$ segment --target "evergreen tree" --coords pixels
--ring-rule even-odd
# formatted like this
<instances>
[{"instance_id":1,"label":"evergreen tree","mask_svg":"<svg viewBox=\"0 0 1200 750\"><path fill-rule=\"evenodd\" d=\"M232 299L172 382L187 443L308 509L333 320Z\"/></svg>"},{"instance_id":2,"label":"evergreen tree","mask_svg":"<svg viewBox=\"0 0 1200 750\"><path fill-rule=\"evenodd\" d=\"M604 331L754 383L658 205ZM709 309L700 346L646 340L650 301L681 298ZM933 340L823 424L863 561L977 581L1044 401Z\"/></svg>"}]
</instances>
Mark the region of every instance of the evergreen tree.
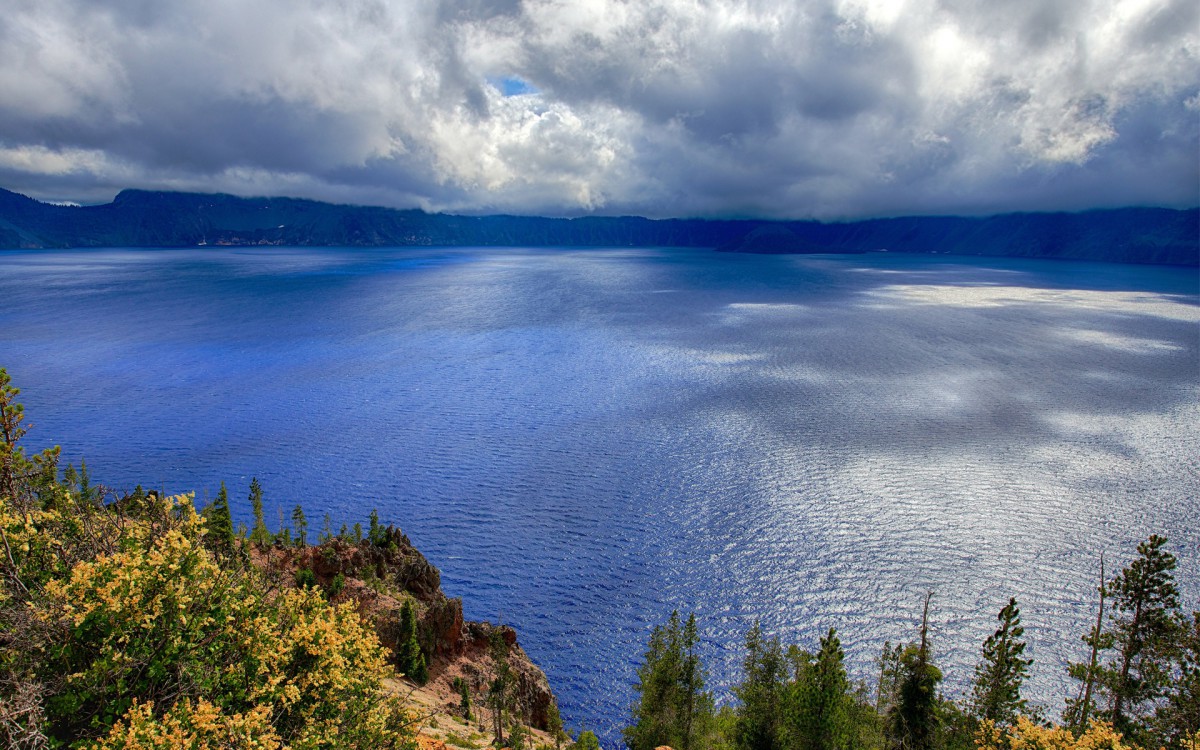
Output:
<instances>
[{"instance_id":1,"label":"evergreen tree","mask_svg":"<svg viewBox=\"0 0 1200 750\"><path fill-rule=\"evenodd\" d=\"M743 681L733 690L739 701L734 728L734 746L740 750L777 750L781 747L780 734L781 705L786 684L786 664L778 637L764 638L757 620L745 637L746 656L743 665Z\"/></svg>"},{"instance_id":2,"label":"evergreen tree","mask_svg":"<svg viewBox=\"0 0 1200 750\"><path fill-rule=\"evenodd\" d=\"M323 544L332 540L333 536L332 523L330 514L326 513L324 517L322 531L318 541Z\"/></svg>"},{"instance_id":3,"label":"evergreen tree","mask_svg":"<svg viewBox=\"0 0 1200 750\"><path fill-rule=\"evenodd\" d=\"M253 526L250 533L250 541L261 549L268 546L271 540L271 535L266 526L264 516L262 487L255 476L250 482L249 499L253 515Z\"/></svg>"},{"instance_id":4,"label":"evergreen tree","mask_svg":"<svg viewBox=\"0 0 1200 750\"><path fill-rule=\"evenodd\" d=\"M901 669L901 658L904 648L901 644L897 644L893 647L890 641L886 641L877 662L879 669L879 675L876 692L875 707L876 712L881 716L888 714L896 702L898 686Z\"/></svg>"},{"instance_id":5,"label":"evergreen tree","mask_svg":"<svg viewBox=\"0 0 1200 750\"><path fill-rule=\"evenodd\" d=\"M900 657L900 672L897 691L897 701L889 716L890 732L893 742L903 750L930 750L935 747L939 724L937 687L943 678L941 672L932 662L928 642L928 610L932 592L925 599L919 645L909 645Z\"/></svg>"},{"instance_id":6,"label":"evergreen tree","mask_svg":"<svg viewBox=\"0 0 1200 750\"><path fill-rule=\"evenodd\" d=\"M454 678L454 685L458 691L460 696L460 700L459 709L465 722L469 722L471 718L471 708L470 691L468 681L460 677Z\"/></svg>"},{"instance_id":7,"label":"evergreen tree","mask_svg":"<svg viewBox=\"0 0 1200 750\"><path fill-rule=\"evenodd\" d=\"M638 669L639 682L634 686L640 697L632 709L633 725L623 731L629 750L652 750L659 745L668 745L677 750L695 750L712 719L713 707L711 695L704 691L705 672L696 652L697 636L694 614L685 624L681 622L679 612L674 611L666 626L654 627L644 662Z\"/></svg>"},{"instance_id":8,"label":"evergreen tree","mask_svg":"<svg viewBox=\"0 0 1200 750\"><path fill-rule=\"evenodd\" d=\"M988 720L1004 727L1013 725L1018 715L1027 714L1027 704L1020 694L1022 684L1027 677L1032 660L1023 657L1026 645L1022 638L1024 630L1020 620L1020 611L1014 598L1010 598L1008 604L1002 608L997 617L1000 624L998 629L986 639L982 651L983 662L976 666L971 698L971 715L978 720Z\"/></svg>"},{"instance_id":9,"label":"evergreen tree","mask_svg":"<svg viewBox=\"0 0 1200 750\"><path fill-rule=\"evenodd\" d=\"M1190 620L1180 623L1177 656L1176 686L1168 695L1165 704L1160 706L1155 717L1155 745L1183 748L1187 747L1200 748L1200 612L1193 612Z\"/></svg>"},{"instance_id":10,"label":"evergreen tree","mask_svg":"<svg viewBox=\"0 0 1200 750\"><path fill-rule=\"evenodd\" d=\"M367 537L371 544L378 546L383 546L386 540L386 535L383 528L379 522L379 516L376 509L372 509L369 518L369 527Z\"/></svg>"},{"instance_id":11,"label":"evergreen tree","mask_svg":"<svg viewBox=\"0 0 1200 750\"><path fill-rule=\"evenodd\" d=\"M547 730L553 739L555 750L560 750L564 733L562 719L556 702L551 702L547 711Z\"/></svg>"},{"instance_id":12,"label":"evergreen tree","mask_svg":"<svg viewBox=\"0 0 1200 750\"><path fill-rule=\"evenodd\" d=\"M1100 560L1100 582L1098 588L1099 601L1097 615L1094 627L1082 639L1090 648L1090 657L1088 662L1073 662L1068 664L1068 676L1081 682L1079 693L1076 698L1068 698L1063 715L1064 724L1077 733L1083 732L1089 724L1094 706L1097 683L1101 676L1099 658L1101 652L1111 649L1114 643L1114 637L1103 629L1106 598L1107 593L1104 569L1104 557L1102 552Z\"/></svg>"},{"instance_id":13,"label":"evergreen tree","mask_svg":"<svg viewBox=\"0 0 1200 750\"><path fill-rule=\"evenodd\" d=\"M580 733L576 741L572 746L574 750L600 750L599 740L593 732L589 730L585 730Z\"/></svg>"},{"instance_id":14,"label":"evergreen tree","mask_svg":"<svg viewBox=\"0 0 1200 750\"><path fill-rule=\"evenodd\" d=\"M1115 728L1136 741L1142 742L1148 712L1166 693L1172 682L1172 667L1180 614L1179 596L1173 575L1176 565L1175 556L1163 549L1168 539L1153 534L1147 541L1138 545L1139 557L1110 581L1107 588L1113 602L1113 631L1117 652L1115 661L1107 671L1107 682L1111 691L1111 707L1109 716Z\"/></svg>"},{"instance_id":15,"label":"evergreen tree","mask_svg":"<svg viewBox=\"0 0 1200 750\"><path fill-rule=\"evenodd\" d=\"M94 500L94 493L92 487L91 489L89 474L85 460L81 458L81 465L79 473L79 495L84 502Z\"/></svg>"},{"instance_id":16,"label":"evergreen tree","mask_svg":"<svg viewBox=\"0 0 1200 750\"><path fill-rule=\"evenodd\" d=\"M207 533L206 541L211 548L221 552L228 553L233 550L235 539L225 483L222 482L216 498L204 514Z\"/></svg>"},{"instance_id":17,"label":"evergreen tree","mask_svg":"<svg viewBox=\"0 0 1200 750\"><path fill-rule=\"evenodd\" d=\"M844 666L844 653L835 630L831 628L821 641L817 656L797 650L793 654L796 676L787 696L785 708L787 747L802 750L854 750L856 735L854 724L854 700Z\"/></svg>"},{"instance_id":18,"label":"evergreen tree","mask_svg":"<svg viewBox=\"0 0 1200 750\"><path fill-rule=\"evenodd\" d=\"M412 599L406 599L401 611L401 615L396 644L396 653L397 665L401 673L418 684L423 686L428 680L428 674L426 662L423 652L420 646L415 607Z\"/></svg>"},{"instance_id":19,"label":"evergreen tree","mask_svg":"<svg viewBox=\"0 0 1200 750\"><path fill-rule=\"evenodd\" d=\"M493 728L496 747L503 747L505 743L504 736L504 715L509 706L511 699L510 685L512 678L511 666L508 660L508 645L498 628L491 633L489 649L493 664L493 679L489 687L487 701L492 712Z\"/></svg>"},{"instance_id":20,"label":"evergreen tree","mask_svg":"<svg viewBox=\"0 0 1200 750\"><path fill-rule=\"evenodd\" d=\"M55 494L47 491L57 487L57 470L60 448L55 446L29 458L18 443L28 429L24 425L24 406L15 400L21 390L11 385L11 379L4 367L0 369L0 498L8 498L13 502L18 512L24 513L32 508L35 500L44 500ZM7 534L0 528L0 541L7 541Z\"/></svg>"},{"instance_id":21,"label":"evergreen tree","mask_svg":"<svg viewBox=\"0 0 1200 750\"><path fill-rule=\"evenodd\" d=\"M307 540L307 522L302 508L299 504L294 507L292 514L292 521L296 529L296 540L297 546L302 547L306 546Z\"/></svg>"}]
</instances>

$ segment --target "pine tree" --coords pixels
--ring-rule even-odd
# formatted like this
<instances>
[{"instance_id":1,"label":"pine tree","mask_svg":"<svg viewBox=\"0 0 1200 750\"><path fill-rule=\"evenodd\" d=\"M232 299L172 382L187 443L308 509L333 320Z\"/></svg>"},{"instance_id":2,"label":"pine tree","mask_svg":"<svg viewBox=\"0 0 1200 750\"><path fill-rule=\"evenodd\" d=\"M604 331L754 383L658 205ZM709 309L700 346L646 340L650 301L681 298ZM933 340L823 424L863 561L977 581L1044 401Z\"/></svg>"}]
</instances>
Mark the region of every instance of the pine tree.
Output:
<instances>
[{"instance_id":1,"label":"pine tree","mask_svg":"<svg viewBox=\"0 0 1200 750\"><path fill-rule=\"evenodd\" d=\"M875 710L880 715L886 715L896 703L898 685L901 668L901 657L904 650L902 644L897 644L893 647L890 641L886 641L876 663L880 670L876 691Z\"/></svg>"},{"instance_id":2,"label":"pine tree","mask_svg":"<svg viewBox=\"0 0 1200 750\"><path fill-rule=\"evenodd\" d=\"M205 515L205 525L207 532L206 542L214 549L226 553L233 551L235 540L226 487L223 481L216 498L206 510Z\"/></svg>"},{"instance_id":3,"label":"pine tree","mask_svg":"<svg viewBox=\"0 0 1200 750\"><path fill-rule=\"evenodd\" d=\"M1014 598L1010 598L1008 604L1002 608L997 617L1000 626L984 643L982 651L983 662L976 666L971 698L971 712L974 719L991 721L1003 727L1013 725L1018 715L1027 714L1027 704L1020 694L1022 684L1027 677L1033 660L1022 657L1027 646L1022 639L1024 630L1020 620L1020 611Z\"/></svg>"},{"instance_id":4,"label":"pine tree","mask_svg":"<svg viewBox=\"0 0 1200 750\"><path fill-rule=\"evenodd\" d=\"M1154 724L1155 728L1155 746L1200 748L1200 666L1200 612L1193 612L1190 621L1184 621L1180 623L1177 656L1176 684L1156 713ZM1194 744L1188 745L1190 739Z\"/></svg>"},{"instance_id":5,"label":"pine tree","mask_svg":"<svg viewBox=\"0 0 1200 750\"><path fill-rule=\"evenodd\" d=\"M831 628L825 637L821 638L819 651L815 657L806 651L793 650L792 658L795 668L795 680L788 693L785 706L787 747L802 750L852 750L855 738L853 719L854 700L844 666L844 653L835 630Z\"/></svg>"},{"instance_id":6,"label":"pine tree","mask_svg":"<svg viewBox=\"0 0 1200 750\"><path fill-rule=\"evenodd\" d=\"M48 499L58 492L47 492L57 486L57 469L60 450L58 446L44 450L30 459L18 443L28 430L23 424L24 419L24 406L15 400L21 390L11 385L11 379L4 367L0 369L0 498L10 498L18 511L24 513L32 507L35 499L40 500ZM0 540L7 544L7 534L0 528Z\"/></svg>"},{"instance_id":7,"label":"pine tree","mask_svg":"<svg viewBox=\"0 0 1200 750\"><path fill-rule=\"evenodd\" d=\"M510 683L512 678L511 666L508 660L508 646L501 631L497 629L491 633L489 648L493 666L493 679L488 690L487 701L492 711L493 729L496 747L503 747L505 743L504 736L504 713L508 710L511 699Z\"/></svg>"},{"instance_id":8,"label":"pine tree","mask_svg":"<svg viewBox=\"0 0 1200 750\"><path fill-rule=\"evenodd\" d=\"M1138 545L1139 556L1108 583L1107 590L1113 601L1113 631L1117 653L1115 662L1108 671L1108 683L1112 692L1109 717L1116 729L1139 742L1146 727L1146 714L1171 686L1171 669L1180 616L1179 594L1172 575L1177 565L1175 556L1163 549L1168 539L1154 534L1147 541Z\"/></svg>"},{"instance_id":9,"label":"pine tree","mask_svg":"<svg viewBox=\"0 0 1200 750\"><path fill-rule=\"evenodd\" d=\"M928 610L932 592L925 599L919 645L909 645L901 655L897 697L897 701L889 716L890 730L893 741L903 750L930 750L935 746L939 725L937 687L943 678L940 670L932 663L928 642Z\"/></svg>"},{"instance_id":10,"label":"pine tree","mask_svg":"<svg viewBox=\"0 0 1200 750\"><path fill-rule=\"evenodd\" d=\"M576 741L573 745L574 750L600 750L599 742L594 732L587 730L583 730L579 735Z\"/></svg>"},{"instance_id":11,"label":"pine tree","mask_svg":"<svg viewBox=\"0 0 1200 750\"><path fill-rule=\"evenodd\" d=\"M420 646L415 607L412 599L407 599L401 609L401 615L396 644L396 653L397 665L401 673L418 684L423 686L428 680L428 674L426 662L423 652Z\"/></svg>"},{"instance_id":12,"label":"pine tree","mask_svg":"<svg viewBox=\"0 0 1200 750\"><path fill-rule=\"evenodd\" d=\"M250 535L250 541L261 549L269 545L271 541L271 535L266 526L264 516L262 487L255 476L250 483L249 498L253 515L253 525Z\"/></svg>"},{"instance_id":13,"label":"pine tree","mask_svg":"<svg viewBox=\"0 0 1200 750\"><path fill-rule=\"evenodd\" d=\"M1084 731L1088 725L1095 705L1094 698L1098 681L1101 677L1099 657L1101 652L1111 649L1114 643L1113 635L1104 631L1104 616L1107 591L1104 570L1104 557L1102 552L1100 559L1100 570L1098 591L1099 599L1097 615L1094 627L1082 639L1090 648L1090 657L1088 663L1074 662L1068 664L1068 676L1081 682L1079 693L1076 698L1068 698L1063 715L1063 723L1078 733Z\"/></svg>"},{"instance_id":14,"label":"pine tree","mask_svg":"<svg viewBox=\"0 0 1200 750\"><path fill-rule=\"evenodd\" d=\"M307 542L307 522L302 508L299 504L294 507L292 514L292 521L296 529L296 540L297 546L302 547L306 546Z\"/></svg>"},{"instance_id":15,"label":"pine tree","mask_svg":"<svg viewBox=\"0 0 1200 750\"><path fill-rule=\"evenodd\" d=\"M764 638L757 620L745 637L746 656L743 663L743 681L733 690L739 701L734 728L734 746L740 750L778 750L781 746L780 727L781 705L786 684L786 664L778 637Z\"/></svg>"},{"instance_id":16,"label":"pine tree","mask_svg":"<svg viewBox=\"0 0 1200 750\"><path fill-rule=\"evenodd\" d=\"M555 750L560 750L564 733L562 719L557 704L552 701L547 711L547 730L553 739Z\"/></svg>"},{"instance_id":17,"label":"pine tree","mask_svg":"<svg viewBox=\"0 0 1200 750\"><path fill-rule=\"evenodd\" d=\"M468 681L459 676L454 679L454 685L458 690L460 697L459 709L465 722L471 721L471 706L470 691ZM555 708L552 703L551 708Z\"/></svg>"},{"instance_id":18,"label":"pine tree","mask_svg":"<svg viewBox=\"0 0 1200 750\"><path fill-rule=\"evenodd\" d=\"M692 750L698 746L704 730L711 721L713 712L711 695L704 690L705 671L696 653L697 637L694 614L683 624L678 613L674 611L666 626L654 627L644 662L638 669L639 682L634 686L640 697L633 707L633 724L623 731L629 750L650 750L661 745L668 745L679 750Z\"/></svg>"},{"instance_id":19,"label":"pine tree","mask_svg":"<svg viewBox=\"0 0 1200 750\"><path fill-rule=\"evenodd\" d=\"M330 514L326 513L324 517L322 531L319 537L319 542L323 544L332 540L333 536L332 523Z\"/></svg>"},{"instance_id":20,"label":"pine tree","mask_svg":"<svg viewBox=\"0 0 1200 750\"><path fill-rule=\"evenodd\" d=\"M79 473L79 494L82 500L86 502L92 501L94 493L91 487L89 474L85 459L81 459L81 465Z\"/></svg>"},{"instance_id":21,"label":"pine tree","mask_svg":"<svg viewBox=\"0 0 1200 750\"><path fill-rule=\"evenodd\" d=\"M369 527L367 537L371 544L382 547L386 540L384 530L379 521L379 516L376 509L372 509L369 518Z\"/></svg>"}]
</instances>

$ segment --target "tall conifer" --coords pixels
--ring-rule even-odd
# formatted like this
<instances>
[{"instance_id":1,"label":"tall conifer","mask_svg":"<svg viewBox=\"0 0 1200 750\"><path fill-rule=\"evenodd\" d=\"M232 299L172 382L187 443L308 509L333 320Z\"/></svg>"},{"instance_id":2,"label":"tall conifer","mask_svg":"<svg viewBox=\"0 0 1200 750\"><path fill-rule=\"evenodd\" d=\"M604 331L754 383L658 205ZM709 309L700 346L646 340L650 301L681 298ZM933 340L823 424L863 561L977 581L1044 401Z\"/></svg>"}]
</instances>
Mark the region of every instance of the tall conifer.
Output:
<instances>
[{"instance_id":1,"label":"tall conifer","mask_svg":"<svg viewBox=\"0 0 1200 750\"><path fill-rule=\"evenodd\" d=\"M297 504L292 511L292 521L296 528L296 545L303 548L307 543L307 521L301 505Z\"/></svg>"},{"instance_id":2,"label":"tall conifer","mask_svg":"<svg viewBox=\"0 0 1200 750\"><path fill-rule=\"evenodd\" d=\"M1027 645L1022 639L1024 631L1020 618L1020 611L1015 598L1010 598L1008 604L1002 608L997 616L999 627L984 643L982 651L983 661L976 666L970 703L972 716L979 720L988 720L1002 726L1012 726L1018 716L1027 712L1027 704L1020 694L1021 687L1028 674L1033 660L1023 657Z\"/></svg>"},{"instance_id":3,"label":"tall conifer","mask_svg":"<svg viewBox=\"0 0 1200 750\"><path fill-rule=\"evenodd\" d=\"M253 525L250 535L250 541L261 548L270 545L271 535L266 526L264 516L262 487L255 476L251 481L249 493L249 501L251 505L253 516Z\"/></svg>"},{"instance_id":4,"label":"tall conifer","mask_svg":"<svg viewBox=\"0 0 1200 750\"><path fill-rule=\"evenodd\" d=\"M1147 541L1138 545L1139 556L1108 583L1108 592L1113 601L1114 635L1118 654L1109 671L1108 682L1111 687L1110 719L1117 729L1138 739L1145 728L1146 713L1171 688L1173 652L1179 627L1179 593L1172 574L1176 567L1176 558L1164 548L1168 539L1153 534Z\"/></svg>"},{"instance_id":5,"label":"tall conifer","mask_svg":"<svg viewBox=\"0 0 1200 750\"><path fill-rule=\"evenodd\" d=\"M704 689L705 671L696 651L698 640L694 614L684 624L675 610L666 625L654 627L643 663L638 669L638 682L634 688L640 695L632 710L633 725L624 730L625 741L631 750L650 750L662 744L679 750L693 750L700 745L700 740L712 717L712 697Z\"/></svg>"},{"instance_id":6,"label":"tall conifer","mask_svg":"<svg viewBox=\"0 0 1200 750\"><path fill-rule=\"evenodd\" d=\"M928 642L928 612L932 592L926 596L922 620L919 645L909 645L901 656L901 672L899 678L896 703L891 712L889 724L893 741L904 750L931 750L935 745L939 727L937 688L942 679L942 673L932 662Z\"/></svg>"},{"instance_id":7,"label":"tall conifer","mask_svg":"<svg viewBox=\"0 0 1200 750\"><path fill-rule=\"evenodd\" d=\"M733 690L739 701L734 729L734 742L738 750L778 750L781 745L780 729L781 705L786 684L786 664L778 637L765 638L757 620L745 637L746 655L743 664L743 681Z\"/></svg>"},{"instance_id":8,"label":"tall conifer","mask_svg":"<svg viewBox=\"0 0 1200 750\"><path fill-rule=\"evenodd\" d=\"M397 666L404 675L418 684L423 686L428 680L428 672L425 658L419 643L419 636L414 603L411 599L407 599L401 609L401 617L398 631L396 649Z\"/></svg>"},{"instance_id":9,"label":"tall conifer","mask_svg":"<svg viewBox=\"0 0 1200 750\"><path fill-rule=\"evenodd\" d=\"M230 552L233 548L235 540L226 487L222 481L217 497L205 511L205 523L208 543L215 549L224 552Z\"/></svg>"}]
</instances>

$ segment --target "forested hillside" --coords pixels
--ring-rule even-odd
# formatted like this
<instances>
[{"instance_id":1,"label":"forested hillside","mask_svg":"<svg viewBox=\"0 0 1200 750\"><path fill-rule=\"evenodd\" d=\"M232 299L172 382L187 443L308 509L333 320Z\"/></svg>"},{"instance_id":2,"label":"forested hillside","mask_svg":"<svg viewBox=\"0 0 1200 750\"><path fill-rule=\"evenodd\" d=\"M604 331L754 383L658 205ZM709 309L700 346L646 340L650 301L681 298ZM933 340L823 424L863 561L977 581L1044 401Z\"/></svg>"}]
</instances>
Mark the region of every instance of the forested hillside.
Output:
<instances>
[{"instance_id":1,"label":"forested hillside","mask_svg":"<svg viewBox=\"0 0 1200 750\"><path fill-rule=\"evenodd\" d=\"M1135 208L1069 213L1028 213L978 217L913 217L844 222L671 219L653 220L637 217L550 218L526 216L463 216L334 204L286 198L244 198L222 195L123 190L110 204L78 207L46 204L0 189L0 248L239 246L264 245L309 246L648 246L711 247L733 252L774 253L851 253L877 251L1056 258L1136 263L1200 265L1200 209Z\"/></svg>"}]
</instances>

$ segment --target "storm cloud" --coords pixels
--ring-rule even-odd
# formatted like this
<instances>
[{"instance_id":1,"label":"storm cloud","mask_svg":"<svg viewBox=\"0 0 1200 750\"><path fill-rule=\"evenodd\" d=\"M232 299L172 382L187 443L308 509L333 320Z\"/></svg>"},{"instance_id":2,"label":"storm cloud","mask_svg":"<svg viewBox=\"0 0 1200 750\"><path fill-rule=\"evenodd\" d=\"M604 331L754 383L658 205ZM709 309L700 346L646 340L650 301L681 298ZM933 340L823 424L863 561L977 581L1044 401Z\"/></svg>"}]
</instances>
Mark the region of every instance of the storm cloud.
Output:
<instances>
[{"instance_id":1,"label":"storm cloud","mask_svg":"<svg viewBox=\"0 0 1200 750\"><path fill-rule=\"evenodd\" d=\"M218 191L466 212L849 218L881 215L1078 209L1127 205L1191 206L1200 202L1200 6L1191 0L982 1L786 0L300 0L15 0L0 18L0 186L48 200L106 201L124 187Z\"/></svg>"}]
</instances>

